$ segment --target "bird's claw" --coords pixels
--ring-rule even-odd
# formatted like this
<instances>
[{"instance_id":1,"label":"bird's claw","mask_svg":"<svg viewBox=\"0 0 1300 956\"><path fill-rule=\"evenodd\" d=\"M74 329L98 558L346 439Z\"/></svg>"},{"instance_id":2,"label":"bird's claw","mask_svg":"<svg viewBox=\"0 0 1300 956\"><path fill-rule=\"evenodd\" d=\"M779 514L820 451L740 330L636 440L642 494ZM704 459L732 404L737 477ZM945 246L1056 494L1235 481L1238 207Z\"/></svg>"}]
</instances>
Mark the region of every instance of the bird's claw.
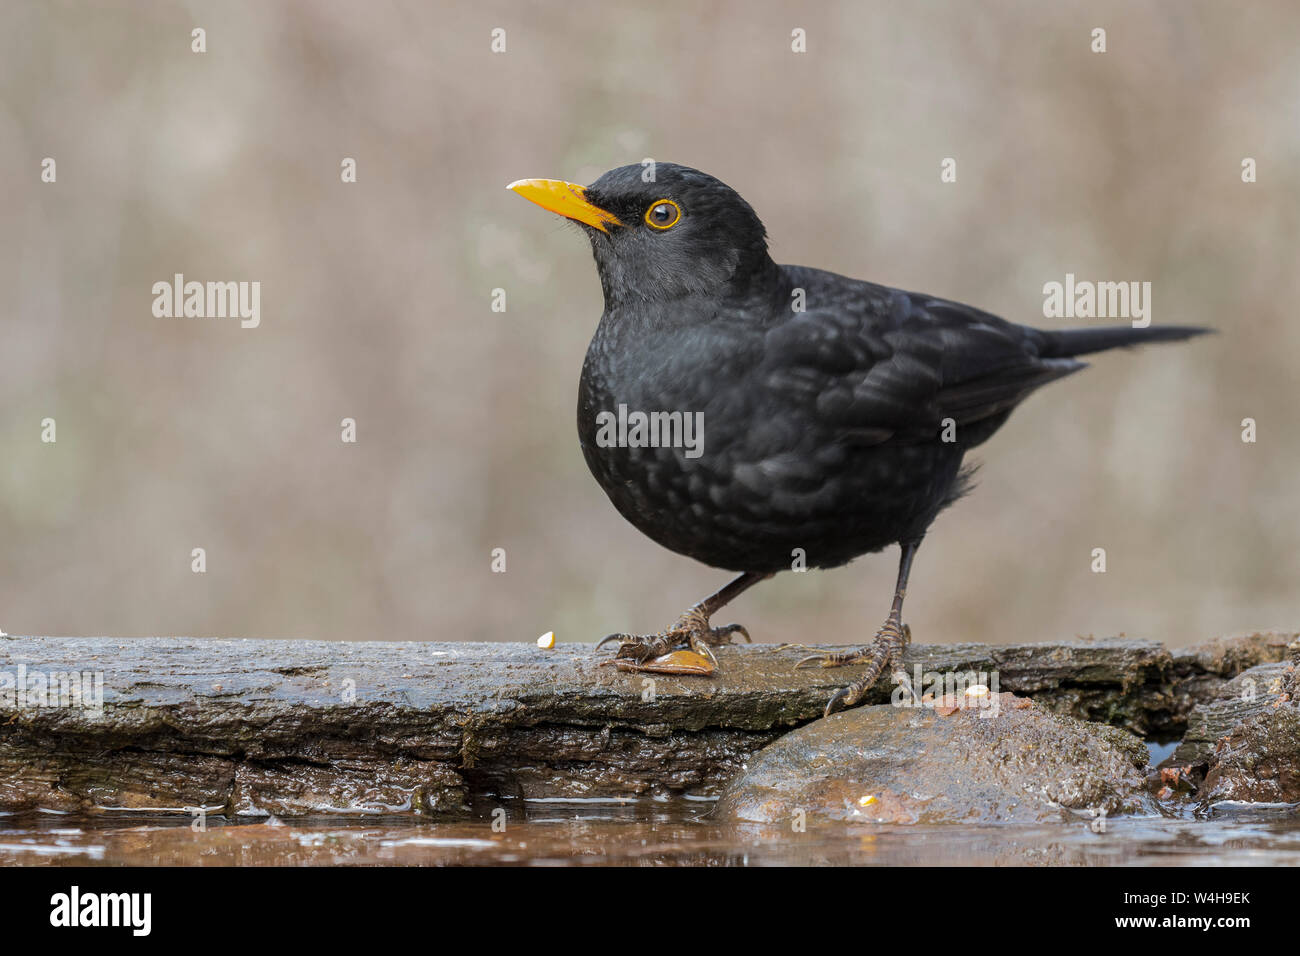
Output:
<instances>
[{"instance_id":1,"label":"bird's claw","mask_svg":"<svg viewBox=\"0 0 1300 956\"><path fill-rule=\"evenodd\" d=\"M829 717L834 711L837 703L846 700L849 696L849 689L845 688L837 691L832 696L825 707L823 717ZM852 706L852 700L845 705Z\"/></svg>"},{"instance_id":2,"label":"bird's claw","mask_svg":"<svg viewBox=\"0 0 1300 956\"><path fill-rule=\"evenodd\" d=\"M821 652L802 658L794 665L794 669L803 669L813 666L819 666L823 668L831 668L858 663L871 655L867 650L841 653ZM907 624L902 624L899 629L901 633L901 647L908 647L911 642L911 630ZM809 645L798 643L781 644L777 649L782 650L794 648L812 649ZM887 629L888 624L876 635L876 640L881 640Z\"/></svg>"},{"instance_id":3,"label":"bird's claw","mask_svg":"<svg viewBox=\"0 0 1300 956\"><path fill-rule=\"evenodd\" d=\"M596 650L611 642L619 642L618 651L609 663L630 662L644 663L662 658L678 649L685 648L707 659L716 667L716 659L709 647L730 644L733 636L739 634L747 642L752 642L749 632L742 624L732 624L716 627L710 626L708 618L695 607L688 611L671 627L657 634L639 635L618 632L607 635L596 646Z\"/></svg>"},{"instance_id":4,"label":"bird's claw","mask_svg":"<svg viewBox=\"0 0 1300 956\"><path fill-rule=\"evenodd\" d=\"M911 629L892 615L877 633L872 643L865 648L841 653L820 653L803 658L794 665L796 670L812 666L831 668L866 662L867 669L859 680L835 692L824 709L824 716L829 717L841 703L846 709L855 705L875 683L891 661L898 662L901 658L903 649L911 643Z\"/></svg>"},{"instance_id":5,"label":"bird's claw","mask_svg":"<svg viewBox=\"0 0 1300 956\"><path fill-rule=\"evenodd\" d=\"M802 669L814 662L823 667L834 666L828 662L829 655L819 654L803 658L794 665L794 669Z\"/></svg>"},{"instance_id":6,"label":"bird's claw","mask_svg":"<svg viewBox=\"0 0 1300 956\"><path fill-rule=\"evenodd\" d=\"M803 669L814 662L822 668L830 668L842 666L853 663L860 659L860 655L852 653L833 654L829 653L820 653L803 658L794 665L794 669Z\"/></svg>"},{"instance_id":7,"label":"bird's claw","mask_svg":"<svg viewBox=\"0 0 1300 956\"><path fill-rule=\"evenodd\" d=\"M596 646L597 651L606 644L616 641L620 644L613 660L624 660L645 661L668 654L674 645L668 632L658 634L642 635L619 633L612 633L603 638Z\"/></svg>"},{"instance_id":8,"label":"bird's claw","mask_svg":"<svg viewBox=\"0 0 1300 956\"><path fill-rule=\"evenodd\" d=\"M606 644L615 641L624 642L634 638L637 636L621 633L612 633L607 635L598 642L595 648L597 651Z\"/></svg>"},{"instance_id":9,"label":"bird's claw","mask_svg":"<svg viewBox=\"0 0 1300 956\"><path fill-rule=\"evenodd\" d=\"M732 635L739 634L743 637L745 643L752 643L751 637L747 629L742 625L736 623L717 627L711 627L701 636L705 643L718 646L734 643L731 639Z\"/></svg>"}]
</instances>

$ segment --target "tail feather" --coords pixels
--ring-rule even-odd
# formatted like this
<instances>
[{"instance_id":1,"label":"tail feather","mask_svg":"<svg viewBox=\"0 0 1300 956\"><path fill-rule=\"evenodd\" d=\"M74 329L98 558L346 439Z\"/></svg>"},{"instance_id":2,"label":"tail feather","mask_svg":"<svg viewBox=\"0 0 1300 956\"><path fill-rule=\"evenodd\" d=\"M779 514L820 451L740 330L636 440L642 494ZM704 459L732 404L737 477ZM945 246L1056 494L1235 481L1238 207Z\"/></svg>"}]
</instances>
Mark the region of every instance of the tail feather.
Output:
<instances>
[{"instance_id":1,"label":"tail feather","mask_svg":"<svg viewBox=\"0 0 1300 956\"><path fill-rule=\"evenodd\" d=\"M1128 347L1157 342L1181 341L1215 331L1209 328L1189 326L1151 326L1143 328L1135 328L1131 326L1110 326L1106 327L1069 329L1058 331L1038 330L1043 338L1039 351L1040 356L1047 358L1064 358L1122 347Z\"/></svg>"}]
</instances>

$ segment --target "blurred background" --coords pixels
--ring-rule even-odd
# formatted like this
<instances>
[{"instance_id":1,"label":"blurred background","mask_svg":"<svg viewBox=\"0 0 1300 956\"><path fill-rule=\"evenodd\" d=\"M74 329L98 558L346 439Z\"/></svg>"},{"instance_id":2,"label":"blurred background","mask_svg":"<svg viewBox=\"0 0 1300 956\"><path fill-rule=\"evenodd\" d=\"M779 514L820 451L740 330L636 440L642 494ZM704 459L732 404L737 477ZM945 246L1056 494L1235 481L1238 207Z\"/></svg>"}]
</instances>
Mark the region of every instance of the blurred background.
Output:
<instances>
[{"instance_id":1,"label":"blurred background","mask_svg":"<svg viewBox=\"0 0 1300 956\"><path fill-rule=\"evenodd\" d=\"M575 436L576 380L603 303L587 243L577 231L503 189L523 176L590 182L606 169L649 157L701 167L735 187L766 221L775 258L964 301L1014 320L1052 328L1083 322L1043 318L1043 284L1065 278L1151 281L1154 321L1213 325L1223 334L1187 345L1096 356L1093 368L1036 394L982 449L978 492L938 519L914 568L906 616L919 642L1040 640L1124 633L1182 645L1227 632L1300 624L1297 381L1300 364L1300 5L1202 2L614 3L56 3L3 0L0 22L0 628L10 633L446 640L592 640L612 630L655 631L730 577L663 550L622 521L586 470ZM886 616L897 549L831 572L779 575L723 613L764 641L864 642ZM260 281L261 322L153 317L153 282ZM939 182L943 158L957 159L957 183ZM1242 158L1257 160L1258 183L1241 182ZM1257 419L1258 443L1240 441L1244 417ZM344 157L357 160L357 183L339 181ZM342 418L357 420L357 443L340 441ZM57 160L57 183L40 181L43 158ZM57 443L40 441L44 418L57 420ZM191 53L193 28L206 30L207 53ZM1107 53L1091 52L1093 28L1106 29ZM506 549L506 573L492 573L492 548ZM1091 572L1096 547L1107 549L1107 573ZM791 52L793 29L806 30L807 53ZM191 572L196 547L206 549L207 573ZM506 52L491 52L493 29L505 29ZM495 288L507 290L507 311L491 311Z\"/></svg>"}]
</instances>

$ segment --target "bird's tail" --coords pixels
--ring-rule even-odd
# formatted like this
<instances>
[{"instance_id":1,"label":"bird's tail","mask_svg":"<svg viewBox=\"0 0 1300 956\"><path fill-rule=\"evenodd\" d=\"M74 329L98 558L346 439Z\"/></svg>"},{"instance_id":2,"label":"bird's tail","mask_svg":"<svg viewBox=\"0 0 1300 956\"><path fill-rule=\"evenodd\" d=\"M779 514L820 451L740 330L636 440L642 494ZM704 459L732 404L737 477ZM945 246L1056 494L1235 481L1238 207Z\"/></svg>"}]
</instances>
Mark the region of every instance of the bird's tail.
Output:
<instances>
[{"instance_id":1,"label":"bird's tail","mask_svg":"<svg viewBox=\"0 0 1300 956\"><path fill-rule=\"evenodd\" d=\"M1143 328L1135 328L1131 326L1109 326L1093 328L1081 328L1056 331L1038 330L1043 337L1039 354L1045 358L1058 358L1071 357L1121 347L1128 347L1157 342L1181 341L1214 331L1205 327L1183 326L1151 326Z\"/></svg>"}]
</instances>

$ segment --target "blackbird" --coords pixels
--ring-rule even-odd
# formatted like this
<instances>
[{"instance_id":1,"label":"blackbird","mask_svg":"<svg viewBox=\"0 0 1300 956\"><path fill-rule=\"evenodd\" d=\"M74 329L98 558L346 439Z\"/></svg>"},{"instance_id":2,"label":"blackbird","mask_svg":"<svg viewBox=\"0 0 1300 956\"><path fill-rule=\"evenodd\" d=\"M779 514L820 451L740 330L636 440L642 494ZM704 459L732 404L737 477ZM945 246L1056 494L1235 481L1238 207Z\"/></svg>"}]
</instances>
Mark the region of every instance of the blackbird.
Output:
<instances>
[{"instance_id":1,"label":"blackbird","mask_svg":"<svg viewBox=\"0 0 1300 956\"><path fill-rule=\"evenodd\" d=\"M765 227L748 203L720 180L687 166L661 163L616 168L586 187L555 180L520 180L507 188L581 226L591 243L605 304L580 377L577 416L581 448L593 475L621 514L651 539L676 552L740 575L657 635L612 634L619 662L637 670L682 654L717 662L708 647L750 635L741 625L711 626L711 617L738 594L779 571L796 567L832 568L897 543L902 549L892 607L869 647L806 658L795 666L867 664L856 681L832 695L825 712L856 704L891 662L897 667L909 634L901 618L912 560L935 516L970 489L970 473L962 458L1001 427L1015 407L1037 388L1086 367L1076 356L1112 348L1185 339L1210 330L1188 326L1100 327L1047 331L1012 323L967 305L845 277L815 268L776 264L768 253Z\"/></svg>"}]
</instances>

